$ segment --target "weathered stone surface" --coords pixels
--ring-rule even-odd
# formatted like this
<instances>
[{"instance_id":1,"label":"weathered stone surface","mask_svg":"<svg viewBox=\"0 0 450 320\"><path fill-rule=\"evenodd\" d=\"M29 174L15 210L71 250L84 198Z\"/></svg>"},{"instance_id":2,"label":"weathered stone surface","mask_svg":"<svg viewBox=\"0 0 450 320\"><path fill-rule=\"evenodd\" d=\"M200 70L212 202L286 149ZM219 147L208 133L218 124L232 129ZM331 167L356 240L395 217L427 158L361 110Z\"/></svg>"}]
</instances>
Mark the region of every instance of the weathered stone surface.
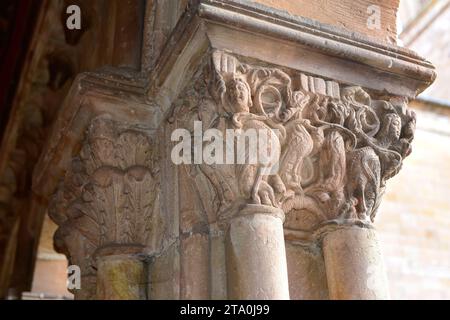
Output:
<instances>
[{"instance_id":1,"label":"weathered stone surface","mask_svg":"<svg viewBox=\"0 0 450 320\"><path fill-rule=\"evenodd\" d=\"M323 239L323 248L330 299L341 300L382 299L389 299L390 297L386 274L383 260L375 231L371 229L352 226L345 228L340 228L327 232Z\"/></svg>"},{"instance_id":2,"label":"weathered stone surface","mask_svg":"<svg viewBox=\"0 0 450 320\"><path fill-rule=\"evenodd\" d=\"M153 152L154 148L144 133L121 128L114 122L106 118L97 118L92 122L86 137L86 142L82 148L79 157L73 159L71 169L66 176L52 202L49 212L50 216L60 227L55 234L55 247L69 257L70 263L80 266L84 275L95 274L94 252L109 246L141 246L143 251L156 251L161 244L161 232L155 232L157 228L163 227L163 222L159 212L159 182L158 171Z\"/></svg>"},{"instance_id":3,"label":"weathered stone surface","mask_svg":"<svg viewBox=\"0 0 450 320\"><path fill-rule=\"evenodd\" d=\"M171 299L178 299L180 295L180 265L179 260L180 250L177 245L172 245L160 254L152 258L149 264L148 275L148 298L152 300Z\"/></svg>"},{"instance_id":4,"label":"weathered stone surface","mask_svg":"<svg viewBox=\"0 0 450 320\"><path fill-rule=\"evenodd\" d=\"M200 233L190 235L185 238L185 236L182 237L180 251L181 270L180 299L190 299L203 300L211 298L210 291L210 252L209 248L210 244L209 235Z\"/></svg>"},{"instance_id":5,"label":"weathered stone surface","mask_svg":"<svg viewBox=\"0 0 450 320\"><path fill-rule=\"evenodd\" d=\"M286 251L288 274L289 283L290 299L295 300L328 300L329 297L327 283L327 278L322 250L317 244L305 242L300 243L293 241L286 241Z\"/></svg>"},{"instance_id":6,"label":"weathered stone surface","mask_svg":"<svg viewBox=\"0 0 450 320\"><path fill-rule=\"evenodd\" d=\"M294 1L286 0L252 0L255 2L286 11L292 14L306 17L328 24L344 28L350 31L355 31L388 43L396 43L397 37L396 31L397 31L396 25L397 11L399 4L399 0L390 0L386 1L376 0L321 0L317 1L299 0ZM378 6L380 9L380 28L369 28L367 22L372 11L368 10L370 6Z\"/></svg>"},{"instance_id":7,"label":"weathered stone surface","mask_svg":"<svg viewBox=\"0 0 450 320\"><path fill-rule=\"evenodd\" d=\"M198 167L201 173L206 176L216 192L212 197L218 200L217 219L223 221L236 213L239 206L248 203L267 205L283 209L287 216L285 226L291 229L312 232L325 222L350 220L368 223L373 221L384 190L386 181L400 171L402 159L409 155L415 124L415 114L407 108L407 99L395 97L384 100L373 99L362 87L340 85L336 82L329 86L329 91L318 93L314 85L300 87L297 79L306 78L308 83L320 83L320 78L315 78L293 71L241 62L234 56L216 50L212 55L210 71L205 77L209 84L207 90L200 80L179 101L180 126L194 132L194 120L203 121L203 129L216 129L225 137L227 129L256 130L264 129L272 132L278 149L271 150L276 156L276 163L264 164L245 164L243 169L234 165L201 163ZM340 92L340 96L334 98L335 92ZM276 166L276 172L271 171Z\"/></svg>"},{"instance_id":8,"label":"weathered stone surface","mask_svg":"<svg viewBox=\"0 0 450 320\"><path fill-rule=\"evenodd\" d=\"M212 234L210 239L211 261L210 267L211 271L211 299L220 300L227 299L228 296L227 291L227 285L226 254L225 235L221 232L216 232L212 231Z\"/></svg>"},{"instance_id":9,"label":"weathered stone surface","mask_svg":"<svg viewBox=\"0 0 450 320\"><path fill-rule=\"evenodd\" d=\"M241 210L237 217L232 218L227 235L226 245L227 257L228 291L228 299L273 299L280 300L289 299L288 277L287 273L286 256L282 225L283 219L283 214L277 211L281 210L259 205L249 205Z\"/></svg>"},{"instance_id":10,"label":"weathered stone surface","mask_svg":"<svg viewBox=\"0 0 450 320\"><path fill-rule=\"evenodd\" d=\"M145 300L147 284L146 267L141 258L127 255L114 255L108 256L98 257L96 262L97 268L97 286L96 299L103 300Z\"/></svg>"},{"instance_id":11,"label":"weathered stone surface","mask_svg":"<svg viewBox=\"0 0 450 320\"><path fill-rule=\"evenodd\" d=\"M13 79L4 81L17 83L16 92L10 92L11 105L2 108L2 120L6 126L2 136L0 159L0 180L7 176L12 163L19 161L20 166L13 165L18 186L7 205L15 207L11 213L19 225L17 231L10 227L6 232L13 243L14 251L6 258L0 256L0 273L10 273L6 270L11 264L15 267L6 284L0 283L0 297L10 287L17 293L30 290L33 278L33 272L40 232L48 204L46 199L37 198L32 191L32 176L38 159L49 137L51 129L66 95L77 74L108 65L115 64L136 70L140 69L140 59L142 43L142 20L141 14L143 1L138 0L122 1L102 0L94 2L87 0L57 0L46 3L39 2L12 10L16 4L6 11L19 12L29 23L22 37L18 31L9 39L25 49L20 55L14 52L13 56L22 56L22 65L17 64L17 69L22 71ZM79 5L82 13L82 30L69 30L66 26L67 15L66 8L70 5ZM22 19L11 19L11 23L17 23ZM3 119L9 110L9 118ZM32 29L34 17L37 21Z\"/></svg>"}]
</instances>

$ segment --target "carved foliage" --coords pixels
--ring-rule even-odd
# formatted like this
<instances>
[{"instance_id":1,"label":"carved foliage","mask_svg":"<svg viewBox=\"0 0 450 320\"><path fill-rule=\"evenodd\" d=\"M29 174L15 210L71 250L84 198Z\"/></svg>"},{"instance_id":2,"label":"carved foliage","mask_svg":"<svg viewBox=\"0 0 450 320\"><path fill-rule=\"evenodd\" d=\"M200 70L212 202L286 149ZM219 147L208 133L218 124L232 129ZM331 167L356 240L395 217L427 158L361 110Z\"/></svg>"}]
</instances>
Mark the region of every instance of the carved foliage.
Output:
<instances>
[{"instance_id":1,"label":"carved foliage","mask_svg":"<svg viewBox=\"0 0 450 320\"><path fill-rule=\"evenodd\" d=\"M100 118L93 120L79 156L72 160L72 165L53 200L49 212L52 219L60 226L55 236L55 247L77 261L71 261L87 267L91 264L90 257L95 249L110 245L137 245L155 248L158 244L160 232L156 232L156 227L163 228L162 220L159 214L159 173L157 167L154 147L146 134L133 130L121 129L117 124L110 120Z\"/></svg>"}]
</instances>

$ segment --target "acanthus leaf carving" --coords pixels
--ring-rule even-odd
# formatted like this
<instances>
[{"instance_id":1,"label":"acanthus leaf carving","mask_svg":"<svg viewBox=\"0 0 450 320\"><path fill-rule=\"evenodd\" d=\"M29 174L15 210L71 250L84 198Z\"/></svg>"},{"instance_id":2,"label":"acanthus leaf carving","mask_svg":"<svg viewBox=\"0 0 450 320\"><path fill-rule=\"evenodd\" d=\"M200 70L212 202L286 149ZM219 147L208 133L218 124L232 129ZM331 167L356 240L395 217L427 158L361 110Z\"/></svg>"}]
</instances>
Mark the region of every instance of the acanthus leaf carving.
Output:
<instances>
[{"instance_id":1,"label":"acanthus leaf carving","mask_svg":"<svg viewBox=\"0 0 450 320\"><path fill-rule=\"evenodd\" d=\"M49 211L50 217L60 226L55 235L55 247L70 257L72 263L76 263L89 273L93 266L92 257L95 251L103 247L120 245L125 246L140 246L149 250L156 250L161 240L164 224L159 211L159 173L157 155L154 144L146 133L131 129L121 128L119 124L106 118L96 118L92 122L87 133L87 137L78 157L75 157L52 201Z\"/></svg>"}]
</instances>

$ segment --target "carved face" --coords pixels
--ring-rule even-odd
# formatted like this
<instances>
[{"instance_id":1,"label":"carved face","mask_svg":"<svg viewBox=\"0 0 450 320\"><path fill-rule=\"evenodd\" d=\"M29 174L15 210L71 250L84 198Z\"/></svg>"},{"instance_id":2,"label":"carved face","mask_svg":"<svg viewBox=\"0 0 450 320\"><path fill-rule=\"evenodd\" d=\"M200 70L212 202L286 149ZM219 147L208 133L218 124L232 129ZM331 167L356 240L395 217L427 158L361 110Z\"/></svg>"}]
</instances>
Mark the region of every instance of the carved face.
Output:
<instances>
[{"instance_id":1,"label":"carved face","mask_svg":"<svg viewBox=\"0 0 450 320\"><path fill-rule=\"evenodd\" d=\"M97 158L104 164L111 164L114 159L114 143L108 139L104 138L97 138L92 141L91 146L92 149Z\"/></svg>"},{"instance_id":2,"label":"carved face","mask_svg":"<svg viewBox=\"0 0 450 320\"><path fill-rule=\"evenodd\" d=\"M227 96L228 102L233 112L249 112L251 104L251 100L250 89L247 83L243 80L239 78L234 78L227 84Z\"/></svg>"},{"instance_id":3,"label":"carved face","mask_svg":"<svg viewBox=\"0 0 450 320\"><path fill-rule=\"evenodd\" d=\"M401 120L399 116L395 114L391 113L387 115L386 114L387 134L389 138L390 136L391 141L395 141L399 139L401 131Z\"/></svg>"}]
</instances>

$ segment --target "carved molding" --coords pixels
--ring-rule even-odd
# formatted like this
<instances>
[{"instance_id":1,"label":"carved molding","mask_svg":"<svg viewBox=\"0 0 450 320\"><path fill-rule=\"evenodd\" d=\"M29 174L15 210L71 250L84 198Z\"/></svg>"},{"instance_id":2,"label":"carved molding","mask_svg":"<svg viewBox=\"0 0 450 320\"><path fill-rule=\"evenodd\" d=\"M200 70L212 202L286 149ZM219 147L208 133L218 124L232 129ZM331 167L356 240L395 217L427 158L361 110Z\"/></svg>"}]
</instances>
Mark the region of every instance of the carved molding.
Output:
<instances>
[{"instance_id":1,"label":"carved molding","mask_svg":"<svg viewBox=\"0 0 450 320\"><path fill-rule=\"evenodd\" d=\"M282 208L286 214L285 228L311 232L324 223L350 221L370 224L374 219L387 180L399 172L403 158L410 154L415 125L415 115L407 106L407 99L402 97L373 97L361 87L349 86L296 71L269 66L256 62L241 62L235 56L216 50L212 55L210 67L188 91L178 101L177 117L179 125L193 131L193 121L202 121L203 130L214 128L225 134L225 129L256 129L265 128L273 131L280 144L278 170L275 174L270 174L266 164L198 164L191 172L203 174L215 192L208 197L218 200L216 209L220 220L226 219L233 214L244 204L261 204ZM202 197L209 196L203 193L207 188L201 185L205 180L196 178L198 190L203 190Z\"/></svg>"},{"instance_id":2,"label":"carved molding","mask_svg":"<svg viewBox=\"0 0 450 320\"><path fill-rule=\"evenodd\" d=\"M71 165L51 202L48 215L60 226L55 235L55 248L69 257L71 263L79 265L86 274L94 272L94 264L93 257L98 250L110 247L124 248L141 247L143 252L155 250L159 246L164 225L159 212L159 169L154 143L146 133L128 128L107 118L94 118L90 125L79 156L73 158Z\"/></svg>"}]
</instances>

